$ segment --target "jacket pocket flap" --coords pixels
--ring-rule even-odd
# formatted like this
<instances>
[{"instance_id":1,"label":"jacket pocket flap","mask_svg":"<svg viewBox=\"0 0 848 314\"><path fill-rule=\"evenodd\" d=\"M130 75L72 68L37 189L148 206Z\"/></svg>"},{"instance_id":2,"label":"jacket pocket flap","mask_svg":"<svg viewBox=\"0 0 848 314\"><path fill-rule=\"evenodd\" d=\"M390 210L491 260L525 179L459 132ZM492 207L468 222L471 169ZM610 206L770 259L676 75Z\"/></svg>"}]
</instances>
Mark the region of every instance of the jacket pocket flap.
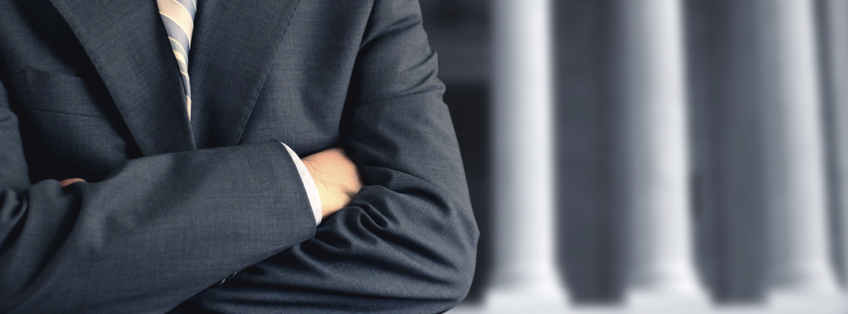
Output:
<instances>
[{"instance_id":1,"label":"jacket pocket flap","mask_svg":"<svg viewBox=\"0 0 848 314\"><path fill-rule=\"evenodd\" d=\"M103 109L104 100L95 98L94 94L109 95L105 91L99 92L93 90L95 84L88 84L84 78L69 75L49 73L37 70L25 69L24 73L26 84L26 108L33 110L67 114L73 114L108 119L120 118L117 110L108 111Z\"/></svg>"}]
</instances>

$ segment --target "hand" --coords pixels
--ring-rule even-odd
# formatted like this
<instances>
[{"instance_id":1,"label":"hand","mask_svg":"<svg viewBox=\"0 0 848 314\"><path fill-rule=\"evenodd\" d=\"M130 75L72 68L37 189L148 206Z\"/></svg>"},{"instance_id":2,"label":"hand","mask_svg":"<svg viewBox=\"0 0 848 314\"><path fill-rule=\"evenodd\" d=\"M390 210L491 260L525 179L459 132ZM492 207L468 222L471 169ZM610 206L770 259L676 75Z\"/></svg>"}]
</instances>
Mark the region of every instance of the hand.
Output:
<instances>
[{"instance_id":1,"label":"hand","mask_svg":"<svg viewBox=\"0 0 848 314\"><path fill-rule=\"evenodd\" d=\"M60 182L61 187L65 187L71 184L78 182L84 182L86 181L80 178L70 178L72 179L68 179L61 181Z\"/></svg>"},{"instance_id":2,"label":"hand","mask_svg":"<svg viewBox=\"0 0 848 314\"><path fill-rule=\"evenodd\" d=\"M322 208L322 215L325 218L346 206L359 191L363 185L357 167L347 156L342 148L331 148L308 156L302 159L303 162L315 182L320 197Z\"/></svg>"}]
</instances>

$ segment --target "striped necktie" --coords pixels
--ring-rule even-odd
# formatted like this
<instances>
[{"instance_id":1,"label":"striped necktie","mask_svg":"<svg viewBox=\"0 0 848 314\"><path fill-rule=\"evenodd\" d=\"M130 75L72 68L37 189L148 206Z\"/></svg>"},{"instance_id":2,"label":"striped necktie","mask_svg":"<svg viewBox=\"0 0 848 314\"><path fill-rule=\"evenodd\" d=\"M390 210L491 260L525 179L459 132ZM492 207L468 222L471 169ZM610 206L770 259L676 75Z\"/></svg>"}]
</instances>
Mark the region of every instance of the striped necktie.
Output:
<instances>
[{"instance_id":1,"label":"striped necktie","mask_svg":"<svg viewBox=\"0 0 848 314\"><path fill-rule=\"evenodd\" d=\"M196 0L157 0L160 14L169 37L169 41L171 45L179 67L183 82L186 99L188 118L191 119L191 95L188 69L189 53L193 28L193 22L196 11Z\"/></svg>"}]
</instances>

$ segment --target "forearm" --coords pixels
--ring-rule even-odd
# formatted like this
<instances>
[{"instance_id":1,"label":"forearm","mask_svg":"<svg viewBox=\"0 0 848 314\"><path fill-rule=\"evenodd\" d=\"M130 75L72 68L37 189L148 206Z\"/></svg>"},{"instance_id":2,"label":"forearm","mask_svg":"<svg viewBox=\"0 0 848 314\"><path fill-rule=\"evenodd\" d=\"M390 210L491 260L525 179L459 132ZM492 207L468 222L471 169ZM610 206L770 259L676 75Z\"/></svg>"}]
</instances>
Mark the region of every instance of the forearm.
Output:
<instances>
[{"instance_id":1,"label":"forearm","mask_svg":"<svg viewBox=\"0 0 848 314\"><path fill-rule=\"evenodd\" d=\"M30 312L34 311L71 312L84 309L88 312L109 312L134 303L135 308L145 308L153 312L163 312L228 275L311 237L315 227L315 221L296 168L279 142L270 141L260 144L184 152L134 159L115 171L105 181L94 183L77 183L62 189L54 180L38 182L25 190L4 189L0 197L0 231L3 246L0 252L0 303L3 312Z\"/></svg>"}]
</instances>

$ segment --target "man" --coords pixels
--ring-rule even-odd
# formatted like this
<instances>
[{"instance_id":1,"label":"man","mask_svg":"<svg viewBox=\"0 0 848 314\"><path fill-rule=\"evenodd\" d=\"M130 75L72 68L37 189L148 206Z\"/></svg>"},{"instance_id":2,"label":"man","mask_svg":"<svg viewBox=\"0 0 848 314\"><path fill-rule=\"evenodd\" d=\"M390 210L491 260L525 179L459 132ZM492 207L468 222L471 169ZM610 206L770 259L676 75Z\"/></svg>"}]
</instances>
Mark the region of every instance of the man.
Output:
<instances>
[{"instance_id":1,"label":"man","mask_svg":"<svg viewBox=\"0 0 848 314\"><path fill-rule=\"evenodd\" d=\"M152 313L177 312L256 313L305 312L431 313L445 311L465 297L472 277L478 234L469 203L458 147L437 76L436 56L428 46L416 0L317 1L279 0L196 0L185 60L175 60L174 34L160 8L169 5L151 0L2 0L0 8L0 313Z\"/></svg>"}]
</instances>

